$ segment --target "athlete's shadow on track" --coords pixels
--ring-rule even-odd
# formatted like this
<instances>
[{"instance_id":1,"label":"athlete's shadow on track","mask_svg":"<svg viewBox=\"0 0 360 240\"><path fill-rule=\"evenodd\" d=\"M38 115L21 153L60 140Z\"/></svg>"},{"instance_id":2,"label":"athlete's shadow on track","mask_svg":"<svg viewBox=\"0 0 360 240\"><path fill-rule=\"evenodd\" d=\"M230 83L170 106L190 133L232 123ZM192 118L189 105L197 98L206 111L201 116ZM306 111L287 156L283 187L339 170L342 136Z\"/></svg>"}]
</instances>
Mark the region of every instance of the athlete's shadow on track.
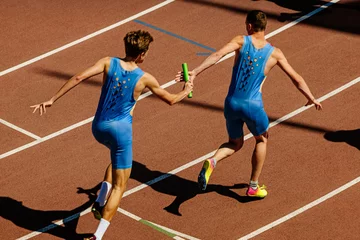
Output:
<instances>
[{"instance_id":1,"label":"athlete's shadow on track","mask_svg":"<svg viewBox=\"0 0 360 240\"><path fill-rule=\"evenodd\" d=\"M302 23L307 24L315 27L319 27L331 29L342 32L346 32L358 34L359 32L359 24L353 24L358 21L358 17L360 6L359 1L348 1L344 3L340 1L321 13L323 17L311 18ZM293 10L292 12L290 13L281 13L280 16L270 11L266 12L268 19L275 19L279 21L292 21L320 7L320 6L328 3L328 1L322 0L247 0L250 1L254 1L258 2L255 8L261 9L264 6L262 2L269 1L281 7ZM183 0L183 2L191 2L189 3L212 7L240 14L247 14L250 9L247 7L242 7L240 2L247 2L245 1L233 1L232 4L219 1L199 0ZM293 13L294 10L298 12ZM316 15L319 16L320 12Z\"/></svg>"},{"instance_id":2,"label":"athlete's shadow on track","mask_svg":"<svg viewBox=\"0 0 360 240\"><path fill-rule=\"evenodd\" d=\"M61 226L58 226L48 231L42 228L49 226L54 226L52 223L58 220L65 219L89 208L96 199L96 193L100 187L100 184L91 189L85 190L79 187L77 193L83 193L87 194L89 198L87 202L72 210L56 210L46 211L34 209L24 206L22 202L8 197L0 196L0 217L1 217L10 221L14 224L22 228L32 231L37 231L44 232L63 239L71 239L73 240L82 239L89 236L89 234L77 234L76 229L79 218L77 217Z\"/></svg>"},{"instance_id":3,"label":"athlete's shadow on track","mask_svg":"<svg viewBox=\"0 0 360 240\"><path fill-rule=\"evenodd\" d=\"M353 130L342 130L330 132L325 133L324 136L325 139L332 142L345 142L351 146L352 146L360 150L360 129L357 129Z\"/></svg>"},{"instance_id":4,"label":"athlete's shadow on track","mask_svg":"<svg viewBox=\"0 0 360 240\"><path fill-rule=\"evenodd\" d=\"M248 184L243 183L230 186L226 186L211 184L208 185L206 191L202 192L199 190L197 182L182 178L176 175L170 175L165 179L149 186L156 191L176 197L174 201L169 205L163 208L168 212L174 214L178 216L182 216L180 212L180 205L189 200L193 198L199 194L205 194L211 192L215 192L223 196L229 197L234 199L239 202L244 203L257 200L246 196L241 196L234 192L233 189L238 189L247 188ZM144 165L138 162L133 161L133 167L131 175L131 178L143 183L148 184L148 181L167 174L159 171L154 171L149 169Z\"/></svg>"}]
</instances>

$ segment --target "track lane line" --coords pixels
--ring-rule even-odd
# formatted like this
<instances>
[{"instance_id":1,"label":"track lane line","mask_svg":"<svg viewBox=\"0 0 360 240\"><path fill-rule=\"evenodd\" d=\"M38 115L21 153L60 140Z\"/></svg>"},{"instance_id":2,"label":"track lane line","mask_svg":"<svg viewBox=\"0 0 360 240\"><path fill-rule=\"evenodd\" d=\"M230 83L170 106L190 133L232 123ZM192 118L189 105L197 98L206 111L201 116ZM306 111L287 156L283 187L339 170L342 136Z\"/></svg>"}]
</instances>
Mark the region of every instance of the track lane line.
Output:
<instances>
[{"instance_id":1,"label":"track lane line","mask_svg":"<svg viewBox=\"0 0 360 240\"><path fill-rule=\"evenodd\" d=\"M43 138L27 144L12 150L0 155L0 160L8 156L9 156L33 146L57 136L76 128L91 122L95 118L93 116L78 123L70 126L62 130L58 131ZM267 39L278 34L299 23L305 20L319 12L340 1L341 0L332 0L332 1L319 7L319 8L293 21L266 35L265 38ZM234 56L236 53L230 53L219 60L216 64L220 63ZM166 88L175 84L177 81L173 80L160 86L163 88ZM143 94L139 97L138 101L143 99L153 94L150 91ZM171 0L161 3L165 5L175 0ZM127 21L134 20L131 19ZM159 8L162 6L158 7ZM139 17L134 15L134 16Z\"/></svg>"},{"instance_id":2,"label":"track lane line","mask_svg":"<svg viewBox=\"0 0 360 240\"><path fill-rule=\"evenodd\" d=\"M66 49L76 45L106 32L138 18L156 10L169 4L175 1L176 0L167 0L163 2L147 9L143 11L125 19L118 22L109 26L99 30L86 36L69 43L61 47L55 49L39 56L31 59L27 61L0 72L0 77L19 69L29 65L43 59L62 51Z\"/></svg>"},{"instance_id":3,"label":"track lane line","mask_svg":"<svg viewBox=\"0 0 360 240\"><path fill-rule=\"evenodd\" d=\"M141 190L154 184L165 179L197 164L212 156L216 150L211 152L190 162L175 169L167 173L156 178L131 189L126 191L123 195L123 198ZM75 214L63 220L60 220L50 225L38 230L28 234L18 239L24 240L29 239L40 234L50 230L54 228L70 221L86 214L90 213L91 206L89 208L77 214ZM317 100L321 102L323 101L360 82L360 76L346 84L332 91ZM274 121L270 124L269 129L292 117L297 115L302 112L312 107L313 106L305 106L307 107L302 107ZM247 134L244 138L245 141L252 137L252 134ZM353 180L356 181L356 179Z\"/></svg>"},{"instance_id":4,"label":"track lane line","mask_svg":"<svg viewBox=\"0 0 360 240\"><path fill-rule=\"evenodd\" d=\"M117 208L119 209L117 211L137 221L149 226L154 229L161 232L164 231L163 233L173 238L174 239L178 239L178 240L182 239L183 240L187 239L192 240L201 240L197 238L191 236L177 231L158 224L152 222L147 220L143 219L140 217L121 208Z\"/></svg>"},{"instance_id":5,"label":"track lane line","mask_svg":"<svg viewBox=\"0 0 360 240\"><path fill-rule=\"evenodd\" d=\"M360 182L360 176L327 194L308 204L298 209L279 219L274 221L255 231L249 234L238 239L239 240L246 240L254 237L272 228L293 218L298 215L323 202L340 193Z\"/></svg>"},{"instance_id":6,"label":"track lane line","mask_svg":"<svg viewBox=\"0 0 360 240\"><path fill-rule=\"evenodd\" d=\"M0 118L0 123L10 128L26 135L37 140L41 139L41 137L34 134L13 124L6 121Z\"/></svg>"},{"instance_id":7,"label":"track lane line","mask_svg":"<svg viewBox=\"0 0 360 240\"><path fill-rule=\"evenodd\" d=\"M196 164L202 161L209 155L211 155L210 156L214 154L216 150L212 152L207 154L202 157L195 160L185 165L183 165L187 167L185 168L180 167L174 170L155 179L148 182L150 185L146 185L145 187L142 187L137 190L138 191L142 189L168 177L172 175L168 173L175 172L173 173L179 172ZM57 226L58 222L59 224L58 225L64 224L62 223L67 222L84 215L90 212L90 208L78 214L75 214L63 220L61 220L56 223L50 225L37 231L31 233L19 239L28 239L32 237L27 237L28 236L35 236L40 234L44 232L39 232L43 229L47 231ZM359 82L360 81L360 77L359 77L339 88L325 95L319 99L317 99L321 102L328 98L335 95L340 92L346 89ZM334 0L318 8L322 10L317 11L318 9L304 16L308 16L308 17L295 20L296 24L304 20L317 13L331 5L339 1L340 0ZM77 125L83 122L87 122L78 126L81 126L92 121L94 117L91 117L79 123L78 123L66 128L68 130L65 132L72 130L71 126ZM270 124L269 128L275 126L283 121L284 121L290 117L285 118L290 114L284 116L284 120L280 121L281 118L277 120ZM270 35L271 33L265 36L267 38L271 37L287 29L291 27L290 25L289 27L285 28L278 32L276 32L276 34ZM223 58L219 61L216 64L221 62L235 55L233 54L229 54ZM151 95L153 93L150 92L143 94L139 97L139 100ZM167 87L172 85L176 82L173 80L165 84L161 85ZM34 145L36 145L40 142L42 142L41 139L28 144L26 145L32 145L28 147L30 147ZM125 192L123 197L125 197L137 191L130 192L130 190ZM251 138L252 134L247 134L249 135L246 135L244 140ZM0 155L0 159L10 155L5 155L7 154L7 153ZM303 109L301 112L306 110L312 106L308 106L306 107L302 107ZM57 133L63 131L64 129L54 133L56 136L63 134L61 133L57 135L56 134ZM19 151L17 151L13 152L15 149L11 151L11 155L17 152ZM292 112L293 113L299 110L299 109ZM47 136L54 135L52 134L51 134ZM298 113L296 114L292 116L294 116L298 114ZM51 138L47 138L49 139L53 138L52 136ZM160 179L156 181L155 182L156 179ZM292 26L295 25L294 23ZM285 25L286 26L290 24ZM342 90L337 90L340 89ZM198 160L201 159L200 161ZM54 227L49 227L52 226Z\"/></svg>"}]
</instances>

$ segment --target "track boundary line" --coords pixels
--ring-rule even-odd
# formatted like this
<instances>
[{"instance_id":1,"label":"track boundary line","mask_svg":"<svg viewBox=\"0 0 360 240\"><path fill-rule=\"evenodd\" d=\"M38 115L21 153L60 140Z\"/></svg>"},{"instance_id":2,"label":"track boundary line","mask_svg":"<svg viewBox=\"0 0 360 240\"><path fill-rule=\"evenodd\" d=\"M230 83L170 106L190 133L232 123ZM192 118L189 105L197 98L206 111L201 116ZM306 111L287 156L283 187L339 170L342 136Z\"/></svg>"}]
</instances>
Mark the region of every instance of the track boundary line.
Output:
<instances>
[{"instance_id":1,"label":"track boundary line","mask_svg":"<svg viewBox=\"0 0 360 240\"><path fill-rule=\"evenodd\" d=\"M80 122L58 131L45 137L29 143L17 148L0 155L0 160L6 157L14 154L36 145L42 142L50 139L57 136L81 126L91 122L94 118L94 116ZM319 8L293 21L266 35L265 38L267 39L280 33L308 18L336 3L341 0L332 0L332 1L319 7ZM224 61L234 56L236 53L230 53L219 60L216 64ZM150 91L140 95L138 101L143 99L153 94ZM160 86L163 88L166 88L177 83L173 80ZM168 0L162 4L169 4L167 2L172 2L176 0ZM129 20L130 21L133 19Z\"/></svg>"},{"instance_id":2,"label":"track boundary line","mask_svg":"<svg viewBox=\"0 0 360 240\"><path fill-rule=\"evenodd\" d=\"M24 129L19 127L4 120L0 118L0 123L10 128L12 128L12 129L22 133L28 136L37 140L41 139L41 137L34 134Z\"/></svg>"},{"instance_id":3,"label":"track boundary line","mask_svg":"<svg viewBox=\"0 0 360 240\"><path fill-rule=\"evenodd\" d=\"M141 217L137 216L135 214L129 212L121 208L118 208L117 211L137 221L140 222L151 227L151 228L154 228L156 230L159 231L158 229L155 228L158 228L166 232L170 233L170 234L167 234L165 233L166 235L170 235L173 239L178 239L179 240L181 239L184 240L183 238L191 240L200 240L200 239L188 235L155 223L141 218ZM173 236L170 235L171 233ZM179 237L182 237L182 238L179 238Z\"/></svg>"},{"instance_id":4,"label":"track boundary line","mask_svg":"<svg viewBox=\"0 0 360 240\"><path fill-rule=\"evenodd\" d=\"M43 59L62 51L66 49L76 45L106 32L138 18L156 10L169 4L175 1L176 0L167 0L163 2L156 5L125 19L113 24L109 26L92 33L85 36L53 50L39 56L31 59L22 63L7 69L0 72L0 76L3 76L9 73L29 65Z\"/></svg>"},{"instance_id":5,"label":"track boundary line","mask_svg":"<svg viewBox=\"0 0 360 240\"><path fill-rule=\"evenodd\" d=\"M197 164L212 156L216 150L213 151L194 160L171 171L156 178L131 189L126 191L123 195L123 198L134 193L139 191L154 184L180 172ZM28 234L18 239L25 240L33 237L50 230L54 228L70 221L91 212L89 206L89 208L79 213L73 215L63 220L60 220L54 223L43 228ZM360 81L360 77L359 77L332 91L317 100L321 102L354 85ZM312 107L313 106L303 106L284 116L276 120L270 124L269 129L292 117L299 114L304 111ZM245 141L252 137L252 134L248 134L244 136L244 141Z\"/></svg>"},{"instance_id":6,"label":"track boundary line","mask_svg":"<svg viewBox=\"0 0 360 240\"><path fill-rule=\"evenodd\" d=\"M306 205L294 211L279 219L274 221L267 225L249 234L238 239L239 240L246 240L254 237L280 224L293 218L298 215L323 202L338 194L347 189L360 182L360 176L336 189L325 195Z\"/></svg>"}]
</instances>

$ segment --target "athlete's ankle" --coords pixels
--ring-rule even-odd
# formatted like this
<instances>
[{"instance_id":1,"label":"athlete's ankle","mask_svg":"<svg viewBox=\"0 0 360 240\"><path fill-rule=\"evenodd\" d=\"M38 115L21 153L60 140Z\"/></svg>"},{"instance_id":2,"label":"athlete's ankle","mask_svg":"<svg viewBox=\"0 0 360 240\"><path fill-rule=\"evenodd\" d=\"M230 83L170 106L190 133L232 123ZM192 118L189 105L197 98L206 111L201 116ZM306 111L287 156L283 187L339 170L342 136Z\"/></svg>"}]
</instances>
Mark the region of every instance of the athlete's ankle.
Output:
<instances>
[{"instance_id":1,"label":"athlete's ankle","mask_svg":"<svg viewBox=\"0 0 360 240\"><path fill-rule=\"evenodd\" d=\"M213 169L214 167L215 169L216 165L217 162L215 158L209 158L209 160L212 166Z\"/></svg>"},{"instance_id":2,"label":"athlete's ankle","mask_svg":"<svg viewBox=\"0 0 360 240\"><path fill-rule=\"evenodd\" d=\"M258 187L258 181L254 181L250 180L249 186L254 190L256 190Z\"/></svg>"}]
</instances>

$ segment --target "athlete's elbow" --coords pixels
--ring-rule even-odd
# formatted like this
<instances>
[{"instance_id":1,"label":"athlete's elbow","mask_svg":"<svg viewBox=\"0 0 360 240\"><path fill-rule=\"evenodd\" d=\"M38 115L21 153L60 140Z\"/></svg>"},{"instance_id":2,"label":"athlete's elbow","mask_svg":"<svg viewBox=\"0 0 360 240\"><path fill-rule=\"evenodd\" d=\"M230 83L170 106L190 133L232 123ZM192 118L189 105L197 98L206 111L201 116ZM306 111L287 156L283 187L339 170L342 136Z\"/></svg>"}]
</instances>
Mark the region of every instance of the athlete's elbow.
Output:
<instances>
[{"instance_id":1,"label":"athlete's elbow","mask_svg":"<svg viewBox=\"0 0 360 240\"><path fill-rule=\"evenodd\" d=\"M174 98L173 100L171 100L167 102L169 106L171 106L177 103L177 100L176 102Z\"/></svg>"},{"instance_id":2,"label":"athlete's elbow","mask_svg":"<svg viewBox=\"0 0 360 240\"><path fill-rule=\"evenodd\" d=\"M75 80L77 83L82 82L85 78L84 77L80 75L76 75L75 78Z\"/></svg>"},{"instance_id":3,"label":"athlete's elbow","mask_svg":"<svg viewBox=\"0 0 360 240\"><path fill-rule=\"evenodd\" d=\"M219 52L214 52L211 57L213 58L215 62L219 61L223 56L223 54Z\"/></svg>"}]
</instances>

